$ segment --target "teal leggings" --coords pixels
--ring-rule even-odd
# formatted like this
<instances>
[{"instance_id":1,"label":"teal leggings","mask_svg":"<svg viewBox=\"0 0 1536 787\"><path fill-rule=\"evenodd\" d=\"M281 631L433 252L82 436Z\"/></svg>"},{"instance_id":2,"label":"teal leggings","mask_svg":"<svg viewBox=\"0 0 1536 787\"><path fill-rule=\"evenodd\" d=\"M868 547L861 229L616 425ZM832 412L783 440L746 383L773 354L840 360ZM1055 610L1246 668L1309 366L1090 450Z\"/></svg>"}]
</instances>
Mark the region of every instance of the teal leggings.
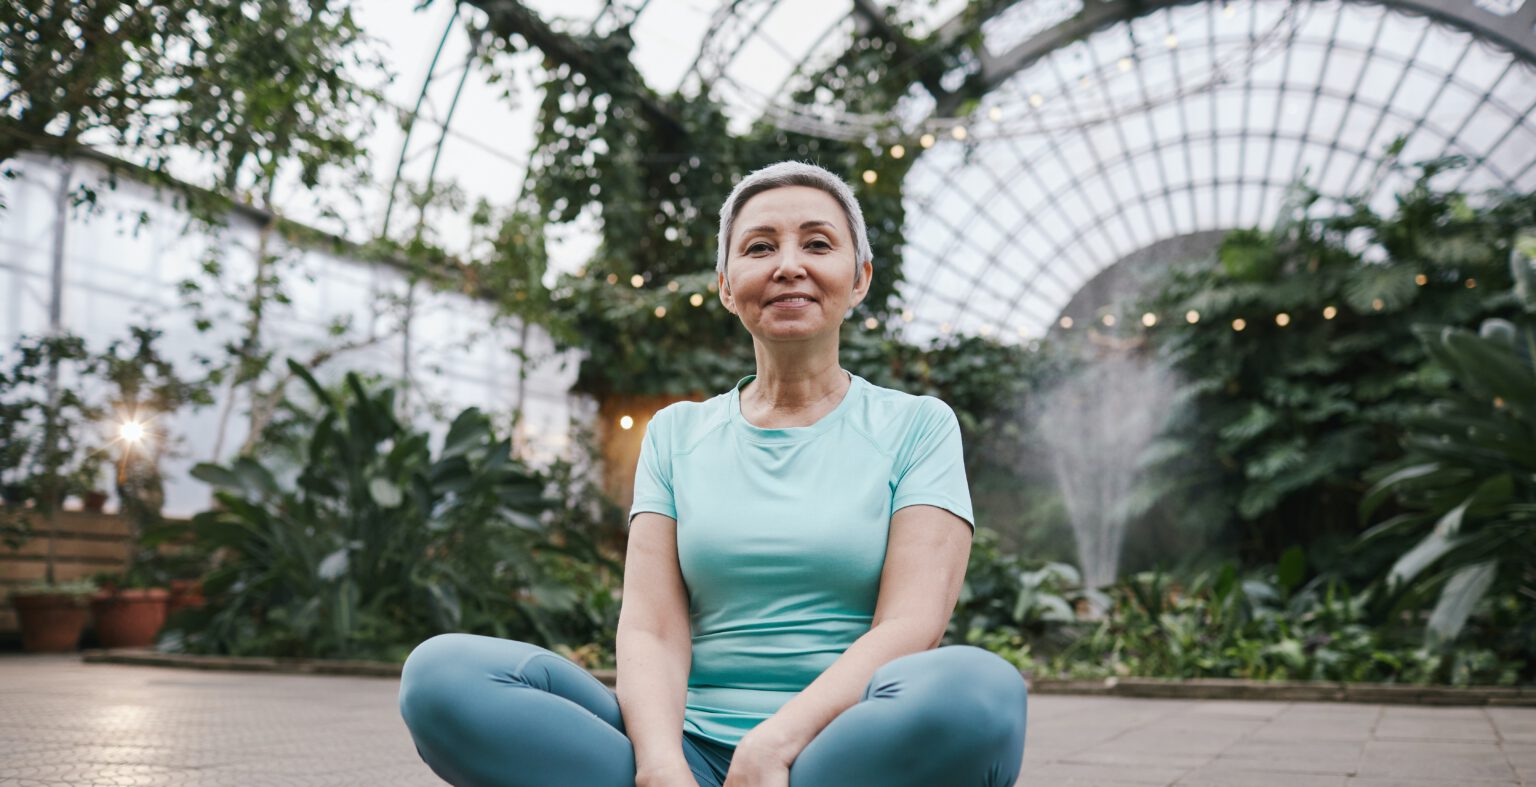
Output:
<instances>
[{"instance_id":1,"label":"teal leggings","mask_svg":"<svg viewBox=\"0 0 1536 787\"><path fill-rule=\"evenodd\" d=\"M399 697L402 714L422 758L445 781L463 787L634 787L635 759L614 692L571 661L544 648L519 641L464 634L446 634L431 638L414 649L404 667ZM947 646L894 659L875 671L860 700L829 723L798 756L790 770L791 787L1012 787L1022 761L1026 722L1026 688L1019 671L997 655L973 646ZM682 751L700 787L721 787L734 749L684 733Z\"/></svg>"}]
</instances>

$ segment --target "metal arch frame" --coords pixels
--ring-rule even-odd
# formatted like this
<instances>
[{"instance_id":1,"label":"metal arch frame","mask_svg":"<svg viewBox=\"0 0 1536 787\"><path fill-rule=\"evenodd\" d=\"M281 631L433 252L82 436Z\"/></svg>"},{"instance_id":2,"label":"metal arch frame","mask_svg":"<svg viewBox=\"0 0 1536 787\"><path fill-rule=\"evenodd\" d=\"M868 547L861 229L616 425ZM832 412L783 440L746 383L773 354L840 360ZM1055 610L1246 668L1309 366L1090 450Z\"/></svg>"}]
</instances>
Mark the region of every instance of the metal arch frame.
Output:
<instances>
[{"instance_id":1,"label":"metal arch frame","mask_svg":"<svg viewBox=\"0 0 1536 787\"><path fill-rule=\"evenodd\" d=\"M982 206L1001 196L1013 201L1026 220L1020 226L1042 229L1039 216L1047 205L1062 213L1059 201L1048 194L1032 206L1023 206L1012 196L1010 184L1026 173L1040 183L1036 162L1053 151L1060 158L1061 152L1054 137L1048 137L1050 151L1039 151L1032 157L1019 156L1016 167L1005 174L993 168L986 169L995 184L992 191L974 197L966 193L966 200L977 210L972 215L972 221L979 213L995 226L1003 236L998 247L990 250L978 249L986 259L995 260L1002 250L1001 246L1014 240L1018 227L1011 231L1000 226ZM1320 95L1402 120L1414 120L1411 116L1394 109L1391 104L1364 100L1342 91L1323 88L1311 88L1286 82L1273 83L1258 83L1247 86L1248 91L1261 94L1273 92L1282 100L1286 94ZM1245 131L1219 132L1213 127L1212 131L1175 140L1160 140L1137 149L1124 144L1124 151L1107 169L1127 168L1137 180L1135 162L1166 150L1182 146L1186 150L1191 142L1215 142L1225 139L1248 139L1255 135ZM1364 148L1350 147L1313 136L1309 129L1300 133L1275 131L1271 136L1270 151L1274 150L1273 141L1280 140L1297 143L1299 157L1311 146L1353 155L1358 163L1378 158ZM1159 228L1150 211L1150 200L1143 199L1149 195L1167 198L1171 190L1165 177L1162 190L1141 188L1133 190L1133 199L1119 201L1118 205L1134 205L1139 201L1148 212L1147 226L1156 232ZM1048 256L1055 259L1075 245L1090 257L1097 256L1086 244L1085 235L1080 232L1072 241L1053 248ZM1447 148L1454 145L1460 129L1447 131L1421 121L1417 126L1445 141ZM970 243L967 226L955 227L944 222L952 235L951 250ZM1486 169L1507 186L1512 185L1522 173L1506 174L1489 164ZM1058 282L1070 287L1055 274L1051 267L1037 257L1034 277L1049 272ZM1097 177L1106 183L1114 182L1100 160L1091 169L1098 169ZM1520 111L1511 107L1506 113L1516 120L1505 136L1519 126ZM1078 191L1094 177L1092 172L1088 178L1071 178ZM1106 246L1117 258L1131 252L1114 248L1106 242ZM926 288L937 269L935 265L919 288ZM972 296L982 284L980 277L973 277ZM1272 160L1261 170L1267 179L1273 169ZM1031 289L1026 282L1026 289L1015 296L1014 305ZM1172 230L1180 231L1175 218L1170 214L1169 223ZM1111 216L1104 216L1090 226L1101 227ZM918 205L926 208L935 198L931 195ZM1353 171L1346 182L1346 192L1355 175ZM1420 64L1419 69L1434 72L1432 67ZM1083 169L1069 169L1069 174L1082 173ZM1073 268L1084 274L1081 267L1074 262ZM1187 166L1185 172L1194 172L1193 167ZM1127 225L1127 235L1134 234ZM1263 213L1263 202L1258 212ZM1042 191L1048 191L1042 182ZM1071 220L1063 212L1062 217ZM1192 208L1194 214L1200 213Z\"/></svg>"},{"instance_id":2,"label":"metal arch frame","mask_svg":"<svg viewBox=\"0 0 1536 787\"><path fill-rule=\"evenodd\" d=\"M1429 119L1428 114L1411 118L1405 116L1402 112L1394 110L1392 105L1407 76L1407 71L1418 70L1440 77L1436 97L1432 98L1428 106L1434 106L1439 96L1454 80L1463 90L1468 88L1454 77L1461 61L1470 49L1483 39L1474 32L1469 37L1466 49L1456 63L1447 70L1441 71L1429 65L1418 61L1417 57L1429 32L1429 25L1425 26L1412 53L1405 62L1401 56L1376 51L1375 44L1379 42L1381 33L1390 14L1385 12L1379 20L1372 45L1363 46L1337 41L1338 25L1322 44L1332 47L1351 47L1357 50L1363 50L1367 58L1376 57L1406 65L1385 102L1365 102L1358 95L1358 89L1368 63L1362 65L1361 74L1356 77L1354 88L1345 87L1341 89L1318 86L1311 89L1298 85L1289 85L1283 78L1278 85L1244 85L1244 118L1249 115L1247 107L1254 94L1266 89L1275 90L1277 102L1283 102L1286 93L1295 92L1312 93L1314 105L1323 96L1342 101L1347 106L1340 118L1340 128L1357 109L1378 112L1369 138L1374 138L1388 115L1413 123L1413 134L1425 127ZM1466 130L1472 115L1485 106L1491 106L1504 115L1510 118L1510 126L1482 152L1472 151L1469 157L1474 160L1476 166L1465 173L1461 182L1464 183L1480 171L1485 170L1508 185L1523 177L1536 162L1512 175L1505 174L1485 160L1490 155L1499 150L1511 135L1522 126L1522 113L1516 108L1503 106L1500 102L1493 100L1493 92L1501 81L1510 73L1515 62L1524 59L1517 56L1512 59L1501 75L1484 89L1480 88L1470 90L1474 95L1482 93L1474 106L1474 112L1469 112L1456 130L1447 132L1436 129L1430 129L1444 142L1444 151L1450 151L1455 147L1462 132ZM1283 137L1298 143L1297 150L1297 162L1292 168L1296 168L1305 156L1315 152L1315 148L1320 145L1326 148L1330 162L1334 152L1355 153L1356 165L1350 173L1343 187L1346 193L1353 184L1362 164L1380 157L1371 155L1369 151L1357 151L1346 150L1334 140L1330 145L1320 139L1312 140L1310 119L1312 112L1308 111L1309 121L1302 135L1273 133L1269 134L1271 140L1265 166L1261 171L1266 181L1274 170L1275 141ZM1124 150L1116 164L1124 164L1132 167L1130 172L1135 173L1134 162L1148 154L1131 152L1130 146L1121 141ZM1103 226L1105 222L1118 216L1124 220L1124 209L1131 206L1123 200L1111 214L1098 216L1092 226L1096 227ZM1164 186L1162 196L1165 202L1172 199L1173 193L1188 190L1193 201L1193 190L1187 183L1176 187L1170 187L1164 174ZM1263 135L1256 135L1248 131L1206 135L1212 139L1237 137L1245 147L1249 138ZM976 287L983 286L980 282L982 278L993 278L988 274L996 268L995 264L982 267L972 281L971 295L975 295ZM1404 6L1419 6L1424 4L1423 0L1415 0L1411 2L1378 2L1367 0L1372 4L1382 6L1388 10ZM1031 282L1043 274L1053 275L1060 284L1065 284L1050 266L1040 266L1037 259L1037 268L1032 273ZM1036 289L1031 283L1022 287L1012 300L1012 307L1016 309L1021 299ZM1191 0L1185 0L1181 2L1166 2L1154 3L1152 9L1142 9L1142 13L1127 15L1133 17L1150 13L1158 7L1162 7L1185 4ZM917 290L924 295L930 294L942 301L955 302L952 298L927 290L926 283ZM953 239L966 239L965 232L944 221L944 225L949 229ZM1272 196L1271 189L1265 188L1260 191L1260 213L1264 212L1265 202ZM1080 236L1072 242L1057 245L1057 252L1084 243ZM1536 9L1536 0L1529 0L1519 13L1529 13ZM1003 237L1000 243L1009 243L1017 231L1017 227L1013 232L1002 230ZM930 199L939 196L953 196L956 192L939 189L930 195ZM1153 147L1159 149L1181 144L1182 137ZM1175 232L1179 232L1179 224L1176 218L1171 212L1171 202L1169 206L1170 212L1169 221ZM976 249L982 253L983 258L995 262L997 252L988 252L982 249ZM1155 232L1159 223L1149 217L1147 227ZM1022 156L1018 169L1023 170L1032 166ZM1020 213L1030 219L1030 223L1038 223L1034 215L1026 211ZM1255 182L1241 177L1233 179L1234 184ZM1191 216L1203 215L1192 202ZM1139 194L1156 194L1156 190L1149 191L1144 188L1137 188ZM1084 245L1084 250L1089 252L1089 257L1101 257L1107 255L1095 254ZM1500 17L1479 11L1481 13L1507 22L1510 17ZM1057 143L1052 134L1047 136L1053 149ZM1234 205L1234 215L1241 215L1241 205ZM935 265L929 272L929 282L939 266ZM1116 132L1123 133L1118 118L1116 124ZM1289 60L1286 66L1282 68L1282 73L1289 73ZM1193 171L1193 167L1186 161L1186 171ZM951 242L950 249L958 248L958 242ZM973 205L977 205L978 201L968 197L968 201ZM1037 58L1051 53L1052 50L1042 52ZM938 259L943 259L944 254L931 255ZM1045 204L1055 204L1053 200L1047 198ZM1212 172L1219 172L1220 166L1214 166ZM1212 182L1221 183L1221 178L1215 177ZM1212 8L1214 13L1215 3L1208 3L1208 7ZM1109 21L1102 26L1107 27L1115 22ZM999 319L1007 319L1007 314L998 316ZM998 180L998 174L993 172L994 181ZM1296 37L1294 29L1291 37L1293 42ZM1222 226L1222 222L1216 221L1214 226ZM1292 43L1288 43L1287 48L1288 53ZM1103 164L1101 159L1098 165L1101 169ZM1058 82L1063 81L1058 73ZM1188 125L1187 120L1183 125L1187 129ZM1115 254L1116 259L1124 254ZM1216 155L1214 144L1212 154ZM1068 285L1067 290L1071 291L1072 287ZM1341 14L1336 22L1343 18ZM1189 151L1186 146L1186 158ZM1189 136L1186 129L1184 136ZM1000 83L992 88L1000 87ZM1021 277L1013 276L1016 280Z\"/></svg>"},{"instance_id":3,"label":"metal arch frame","mask_svg":"<svg viewBox=\"0 0 1536 787\"><path fill-rule=\"evenodd\" d=\"M1079 14L1032 37L1000 55L990 55L983 46L978 53L981 65L977 75L979 93L987 93L1046 54L1113 25L1149 15L1161 9L1173 6L1213 2L1209 0L1085 0L1084 9ZM1482 40L1494 43L1529 63L1536 63L1536 0L1527 0L1512 14L1500 16L1463 0L1341 0L1341 2L1374 4L1439 21L1461 29ZM966 20L963 13L940 28L939 38L949 41L957 40L973 25L987 20ZM952 95L940 98L935 114L948 115L958 106L964 96Z\"/></svg>"},{"instance_id":4,"label":"metal arch frame","mask_svg":"<svg viewBox=\"0 0 1536 787\"><path fill-rule=\"evenodd\" d=\"M1208 187L1250 185L1258 187L1267 194L1291 185L1266 171L1256 179L1240 175L1230 177L1190 178L1173 185L1165 184L1162 194L1154 193L1150 196L1171 200L1173 194ZM1214 129L1208 133L1191 137L1187 140L1161 140L1140 149L1129 151L1115 163L1134 169L1135 162L1183 144L1187 141L1216 143L1224 139L1243 139L1252 136L1242 131L1224 132ZM1296 133L1281 132L1276 135L1276 139L1296 144L1300 155L1309 149L1322 149L1369 161L1375 155L1368 149L1341 145L1314 137L1308 132ZM1005 244L1016 240L1007 233L991 251L975 247L963 230L946 223L953 240L944 252L932 252L911 241L909 245L929 252L929 256L941 259L961 245L969 245L989 260L995 260ZM1051 273L1058 283L1069 291L1080 286L1081 282L1069 283L1056 275L1049 265L1038 264L1028 279L1013 273L1012 278L1020 283L1008 306L1016 310L1027 295L1035 290L1034 281L1043 273ZM1144 194L1135 194L1130 198L1114 203L1109 210L1096 213L1083 229L1096 230L1125 215L1127 209L1139 203L1149 202ZM926 288L938 266L934 266L921 288L925 294L966 309L991 268L983 269L971 277L972 290L967 296L955 299ZM1065 242L1056 242L1044 256L1059 259L1075 246L1094 256L1082 239L1097 232L1077 232ZM1006 177L994 174L1001 182L1015 177L1034 162L1020 161L1018 167ZM1036 211L1020 211L1029 219L1028 224L1040 227ZM1521 175L1503 175L1494 172L1508 187ZM1156 234L1160 229L1149 218L1147 228ZM1137 250L1116 251L1116 260ZM980 210L981 201L967 195L967 199ZM1189 231L1176 225L1171 228L1176 234ZM1079 274L1093 275L1074 265ZM1301 88L1292 87L1289 92L1304 92ZM1216 221L1215 226L1227 226L1226 222ZM1053 199L1045 198L1042 203L1054 203ZM1137 234L1127 229L1127 238ZM1192 211L1192 215L1199 216L1200 211Z\"/></svg>"}]
</instances>

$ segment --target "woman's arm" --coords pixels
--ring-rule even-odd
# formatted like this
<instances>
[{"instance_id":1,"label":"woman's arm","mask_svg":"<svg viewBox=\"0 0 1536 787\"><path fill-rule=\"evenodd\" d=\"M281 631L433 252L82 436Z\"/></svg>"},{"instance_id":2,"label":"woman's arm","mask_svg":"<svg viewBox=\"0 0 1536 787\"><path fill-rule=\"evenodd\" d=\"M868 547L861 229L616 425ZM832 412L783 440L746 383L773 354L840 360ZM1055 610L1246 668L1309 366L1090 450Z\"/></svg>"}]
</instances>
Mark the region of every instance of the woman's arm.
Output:
<instances>
[{"instance_id":1,"label":"woman's arm","mask_svg":"<svg viewBox=\"0 0 1536 787\"><path fill-rule=\"evenodd\" d=\"M672 771L681 766L683 775L689 773L682 751L682 730L691 657L691 637L687 596L678 561L674 520L658 513L639 513L634 516L629 532L621 608L616 640L617 693L626 730L635 750L637 773Z\"/></svg>"},{"instance_id":2,"label":"woman's arm","mask_svg":"<svg viewBox=\"0 0 1536 787\"><path fill-rule=\"evenodd\" d=\"M900 656L933 648L940 643L960 593L971 547L971 528L963 519L944 509L927 505L913 505L897 510L892 519L877 604L870 630L860 637L811 684L743 738L741 749L749 744L771 758L790 764L818 733L840 713L858 701L877 668Z\"/></svg>"}]
</instances>

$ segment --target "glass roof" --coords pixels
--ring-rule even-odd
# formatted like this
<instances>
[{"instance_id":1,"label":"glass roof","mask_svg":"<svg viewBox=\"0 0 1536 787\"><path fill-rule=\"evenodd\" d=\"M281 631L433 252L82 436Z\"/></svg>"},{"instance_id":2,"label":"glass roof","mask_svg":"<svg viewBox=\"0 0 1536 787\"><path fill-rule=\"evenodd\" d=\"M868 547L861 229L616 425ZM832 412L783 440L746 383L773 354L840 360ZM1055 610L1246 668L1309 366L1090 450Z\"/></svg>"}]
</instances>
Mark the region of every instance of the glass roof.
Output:
<instances>
[{"instance_id":1,"label":"glass roof","mask_svg":"<svg viewBox=\"0 0 1536 787\"><path fill-rule=\"evenodd\" d=\"M935 118L936 102L918 87L897 111L903 128L934 133L938 142L915 161L906 181L908 224L902 297L909 339L956 331L1013 339L1040 336L1075 292L1098 272L1157 241L1206 230L1268 225L1286 186L1302 177L1334 197L1368 187L1385 202L1400 183L1371 180L1386 144L1405 135L1405 162L1459 152L1474 163L1445 182L1471 191L1500 185L1536 190L1536 72L1530 62L1456 27L1399 9L1434 6L1450 0L1399 0L1389 3L1234 0L1223 2L1149 3L1153 10L1044 47L993 88L968 118ZM427 183L506 206L521 192L539 98L532 81L536 52L481 62L467 25L479 11L441 1L414 12L409 4L376 2L361 6L359 20L387 55L395 76L384 88L390 110L369 141L377 190L348 194L353 213L297 217L356 240L423 231L454 251L469 244L468 209L447 204L419 214L406 193ZM784 107L780 100L845 47L861 12L851 0L534 0L528 4L557 29L578 34L630 25L636 66L655 90L693 95L708 84L741 130L763 116L804 129L817 108ZM983 68L996 66L1086 12L1082 0L1019 0L982 23ZM892 4L860 0L865 9L886 9L921 33L940 29L964 7L962 0ZM552 267L577 269L597 244L593 216L553 230ZM1478 0L1485 11L1527 20L1520 0ZM840 126L822 124L823 133L862 134L857 117ZM1135 4L1092 1L1093 9ZM963 124L963 142L950 132Z\"/></svg>"},{"instance_id":2,"label":"glass roof","mask_svg":"<svg viewBox=\"0 0 1536 787\"><path fill-rule=\"evenodd\" d=\"M906 181L909 219L903 294L915 335L954 331L1016 337L1041 336L1075 292L1104 268L1159 240L1207 230L1268 225L1276 216L1285 187L1300 178L1334 197L1369 189L1379 209L1389 210L1392 194L1404 184L1391 177L1372 180L1385 148L1396 136L1406 136L1403 162L1460 153L1473 165L1445 176L1442 185L1475 191L1498 186L1536 190L1536 73L1531 64L1464 31L1375 4L1236 0L1165 7L1051 51L991 92L962 143L944 137L916 162Z\"/></svg>"}]
</instances>

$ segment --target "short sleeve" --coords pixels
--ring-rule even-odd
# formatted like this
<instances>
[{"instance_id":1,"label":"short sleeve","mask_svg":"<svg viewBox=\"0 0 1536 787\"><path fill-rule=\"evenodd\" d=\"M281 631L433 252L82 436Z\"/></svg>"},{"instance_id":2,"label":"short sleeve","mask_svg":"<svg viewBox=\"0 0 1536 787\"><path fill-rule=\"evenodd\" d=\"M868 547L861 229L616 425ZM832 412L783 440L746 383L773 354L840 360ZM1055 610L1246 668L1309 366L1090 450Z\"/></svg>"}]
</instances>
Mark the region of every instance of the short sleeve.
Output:
<instances>
[{"instance_id":1,"label":"short sleeve","mask_svg":"<svg viewBox=\"0 0 1536 787\"><path fill-rule=\"evenodd\" d=\"M669 416L665 408L656 413L648 424L643 437L635 474L633 501L629 514L630 523L636 514L650 512L662 514L675 520L677 517L671 477L671 437L668 432Z\"/></svg>"},{"instance_id":2,"label":"short sleeve","mask_svg":"<svg viewBox=\"0 0 1536 787\"><path fill-rule=\"evenodd\" d=\"M948 405L935 397L922 397L920 406L910 425L897 456L892 511L913 505L926 504L946 509L963 519L974 529L975 523L965 470L962 443L958 420Z\"/></svg>"}]
</instances>

